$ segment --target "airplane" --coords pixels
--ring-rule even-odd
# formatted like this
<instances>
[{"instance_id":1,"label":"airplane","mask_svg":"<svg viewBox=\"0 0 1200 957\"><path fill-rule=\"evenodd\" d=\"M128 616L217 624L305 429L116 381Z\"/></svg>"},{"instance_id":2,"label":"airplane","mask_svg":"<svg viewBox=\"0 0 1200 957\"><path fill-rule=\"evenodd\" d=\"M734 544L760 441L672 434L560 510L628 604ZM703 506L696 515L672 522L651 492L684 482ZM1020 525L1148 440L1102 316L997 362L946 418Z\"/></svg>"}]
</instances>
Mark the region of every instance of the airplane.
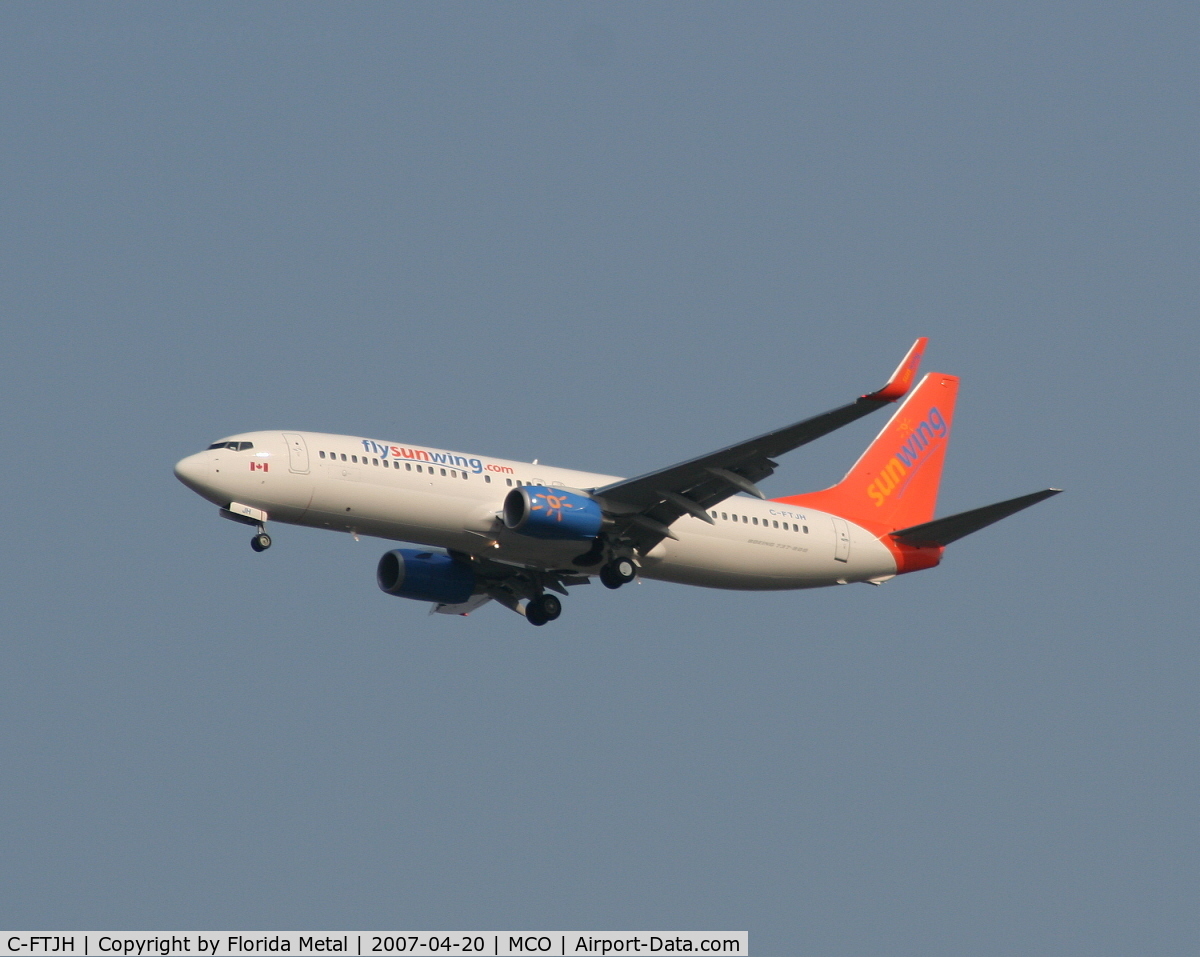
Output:
<instances>
[{"instance_id":1,"label":"airplane","mask_svg":"<svg viewBox=\"0 0 1200 957\"><path fill-rule=\"evenodd\" d=\"M698 457L630 479L353 436L306 432L259 431L230 436L180 460L173 471L183 484L219 507L220 516L256 528L251 547L259 553L271 546L267 520L418 545L388 550L377 563L377 584L388 595L432 602L431 613L466 615L493 599L538 627L559 618L566 589L598 579L612 590L641 577L713 588L744 590L802 589L862 582L874 584L939 565L946 545L1062 491L1050 488L935 520L938 486L951 430L959 379L930 372L912 389L928 339L918 338L884 386L828 412ZM770 499L756 485L777 469L776 458L903 398L889 422L839 483L824 490Z\"/></svg>"}]
</instances>

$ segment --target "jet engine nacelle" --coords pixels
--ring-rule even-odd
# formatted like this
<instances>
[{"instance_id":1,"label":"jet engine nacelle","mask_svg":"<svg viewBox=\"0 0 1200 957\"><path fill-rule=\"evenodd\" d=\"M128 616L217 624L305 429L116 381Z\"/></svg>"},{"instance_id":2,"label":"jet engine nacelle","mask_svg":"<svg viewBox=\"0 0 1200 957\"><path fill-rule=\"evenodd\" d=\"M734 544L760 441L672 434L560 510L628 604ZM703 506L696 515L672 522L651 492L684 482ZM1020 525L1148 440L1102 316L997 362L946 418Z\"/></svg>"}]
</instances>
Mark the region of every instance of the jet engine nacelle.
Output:
<instances>
[{"instance_id":1,"label":"jet engine nacelle","mask_svg":"<svg viewBox=\"0 0 1200 957\"><path fill-rule=\"evenodd\" d=\"M555 487L528 485L511 490L504 500L503 521L508 529L533 538L580 541L594 539L604 524L603 512L598 504L586 495Z\"/></svg>"},{"instance_id":2,"label":"jet engine nacelle","mask_svg":"<svg viewBox=\"0 0 1200 957\"><path fill-rule=\"evenodd\" d=\"M379 586L385 593L399 597L449 604L459 604L467 601L475 590L476 576L472 570L443 553L404 548L390 551L382 556L377 567L377 579Z\"/></svg>"}]
</instances>

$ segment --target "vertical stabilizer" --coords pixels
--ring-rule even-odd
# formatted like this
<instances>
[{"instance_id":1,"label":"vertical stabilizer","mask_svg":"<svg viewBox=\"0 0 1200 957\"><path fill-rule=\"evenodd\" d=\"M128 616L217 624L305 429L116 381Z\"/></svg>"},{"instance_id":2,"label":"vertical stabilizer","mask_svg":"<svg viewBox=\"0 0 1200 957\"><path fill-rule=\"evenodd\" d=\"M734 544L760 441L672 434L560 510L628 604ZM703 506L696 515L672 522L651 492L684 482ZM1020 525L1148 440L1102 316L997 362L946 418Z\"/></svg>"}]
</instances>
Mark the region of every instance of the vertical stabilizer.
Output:
<instances>
[{"instance_id":1,"label":"vertical stabilizer","mask_svg":"<svg viewBox=\"0 0 1200 957\"><path fill-rule=\"evenodd\" d=\"M958 384L957 377L931 372L924 377L840 483L826 490L781 498L775 501L811 508L841 516L879 534L928 522L933 518L944 459L950 435Z\"/></svg>"}]
</instances>

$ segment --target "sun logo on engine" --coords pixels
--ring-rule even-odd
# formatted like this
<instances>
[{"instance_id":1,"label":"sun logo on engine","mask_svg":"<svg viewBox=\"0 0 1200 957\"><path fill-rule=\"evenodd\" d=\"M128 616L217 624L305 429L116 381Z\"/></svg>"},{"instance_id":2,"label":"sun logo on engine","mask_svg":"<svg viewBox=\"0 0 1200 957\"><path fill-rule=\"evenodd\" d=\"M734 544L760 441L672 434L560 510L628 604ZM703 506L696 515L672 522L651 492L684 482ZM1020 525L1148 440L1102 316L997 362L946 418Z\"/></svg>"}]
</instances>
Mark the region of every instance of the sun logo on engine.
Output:
<instances>
[{"instance_id":1,"label":"sun logo on engine","mask_svg":"<svg viewBox=\"0 0 1200 957\"><path fill-rule=\"evenodd\" d=\"M538 496L539 499L544 499L548 513L555 518L555 520L561 522L563 509L572 507L565 496L547 495ZM532 511L542 510L543 506L539 504L534 504L531 509Z\"/></svg>"}]
</instances>

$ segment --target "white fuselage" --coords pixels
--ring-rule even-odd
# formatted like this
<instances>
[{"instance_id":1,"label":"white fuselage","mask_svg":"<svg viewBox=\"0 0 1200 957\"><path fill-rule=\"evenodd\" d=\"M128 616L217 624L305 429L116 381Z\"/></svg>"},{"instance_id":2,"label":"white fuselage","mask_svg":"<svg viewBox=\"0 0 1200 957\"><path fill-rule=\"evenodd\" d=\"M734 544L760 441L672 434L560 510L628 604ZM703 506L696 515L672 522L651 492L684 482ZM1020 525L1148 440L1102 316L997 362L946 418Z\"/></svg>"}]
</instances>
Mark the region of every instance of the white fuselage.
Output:
<instances>
[{"instance_id":1,"label":"white fuselage","mask_svg":"<svg viewBox=\"0 0 1200 957\"><path fill-rule=\"evenodd\" d=\"M594 489L619 481L618 477L345 436L310 432L252 432L229 437L228 441L253 444L247 449L215 448L188 456L175 467L181 481L221 508L236 503L266 512L271 521L346 532L461 551L500 561L549 569L571 568L571 559L587 549L587 542L557 542L527 537L504 527L496 517L508 492L519 484L557 486L577 490ZM763 590L817 587L859 581L879 582L896 575L896 563L889 549L871 532L837 516L737 494L709 511L715 525L688 514L670 526L678 541L666 539L641 558L643 577L708 587Z\"/></svg>"}]
</instances>

